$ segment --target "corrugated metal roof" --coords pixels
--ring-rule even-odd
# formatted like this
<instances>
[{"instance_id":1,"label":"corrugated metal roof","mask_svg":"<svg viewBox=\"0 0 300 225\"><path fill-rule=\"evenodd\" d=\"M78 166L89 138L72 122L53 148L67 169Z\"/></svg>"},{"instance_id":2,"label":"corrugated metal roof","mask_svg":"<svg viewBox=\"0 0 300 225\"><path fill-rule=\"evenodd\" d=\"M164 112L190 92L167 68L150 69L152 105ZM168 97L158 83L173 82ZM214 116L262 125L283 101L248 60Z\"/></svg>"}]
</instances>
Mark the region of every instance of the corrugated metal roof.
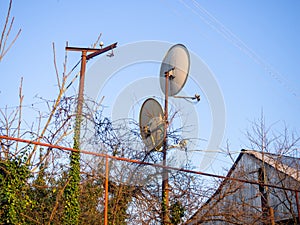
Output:
<instances>
[{"instance_id":1,"label":"corrugated metal roof","mask_svg":"<svg viewBox=\"0 0 300 225\"><path fill-rule=\"evenodd\" d=\"M300 182L300 158L296 158L288 156L280 155L273 154L265 152L260 152L252 150L243 150L243 153L249 154L264 162L273 167L277 170L288 175L289 176Z\"/></svg>"}]
</instances>

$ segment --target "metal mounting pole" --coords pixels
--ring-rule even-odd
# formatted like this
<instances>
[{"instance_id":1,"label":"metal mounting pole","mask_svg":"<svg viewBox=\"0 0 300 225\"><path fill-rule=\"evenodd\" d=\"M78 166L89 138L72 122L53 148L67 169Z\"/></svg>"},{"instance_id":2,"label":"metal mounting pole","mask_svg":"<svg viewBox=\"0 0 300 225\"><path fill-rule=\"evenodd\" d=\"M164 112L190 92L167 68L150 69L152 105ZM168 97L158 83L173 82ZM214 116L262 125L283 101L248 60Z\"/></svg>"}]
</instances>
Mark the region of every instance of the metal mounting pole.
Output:
<instances>
[{"instance_id":1,"label":"metal mounting pole","mask_svg":"<svg viewBox=\"0 0 300 225\"><path fill-rule=\"evenodd\" d=\"M80 78L79 85L78 99L77 108L75 125L74 140L77 144L76 147L77 145L78 151L80 148L80 131L81 127L82 111L83 104L84 98L83 96L84 92L84 83L85 77L86 61L87 51L85 50L82 51L81 62Z\"/></svg>"},{"instance_id":2,"label":"metal mounting pole","mask_svg":"<svg viewBox=\"0 0 300 225\"><path fill-rule=\"evenodd\" d=\"M80 149L80 132L81 126L82 110L84 99L84 85L85 75L86 65L86 61L100 54L104 53L117 47L117 43L115 43L103 48L99 49L93 48L88 48L70 47L66 47L67 52L68 51L81 51L82 54L81 59L81 63L80 78L79 87L78 98L75 127L74 136L74 140L77 144L78 150ZM88 52L92 52L88 55L87 54Z\"/></svg>"},{"instance_id":3,"label":"metal mounting pole","mask_svg":"<svg viewBox=\"0 0 300 225\"><path fill-rule=\"evenodd\" d=\"M117 47L117 43L108 46L104 48L99 49L89 48L67 47L66 48L67 51L81 51L82 54L81 59L81 65L80 76L79 87L77 107L75 126L74 137L74 149L79 150L71 153L71 159L72 157L73 155L78 157L74 157L73 161L71 160L71 170L80 170L80 135L82 116L82 111L84 100L84 85L86 65L86 61L98 55L113 49ZM107 203L108 189L108 177L106 177L105 186L105 202L106 200L105 207L105 222L107 225L107 217L108 207ZM80 178L80 174L77 174L75 178L71 178L76 180L76 185L79 185ZM88 52L92 52L88 55L87 54ZM108 159L107 157L107 162L105 163L108 163ZM108 168L106 172L107 174L108 172ZM76 196L79 196L78 192Z\"/></svg>"},{"instance_id":4,"label":"metal mounting pole","mask_svg":"<svg viewBox=\"0 0 300 225\"><path fill-rule=\"evenodd\" d=\"M82 114L82 110L84 99L84 85L85 75L86 65L86 61L100 54L104 53L117 47L117 42L115 43L110 45L104 48L99 49L93 48L89 48L69 47L67 45L66 50L69 51L81 51L82 55L81 58L81 62L80 79L79 86L78 99L75 125L74 138L74 142L76 142L76 145L79 151L80 147L80 134L81 124ZM87 54L88 52L92 52L88 55Z\"/></svg>"},{"instance_id":5,"label":"metal mounting pole","mask_svg":"<svg viewBox=\"0 0 300 225\"><path fill-rule=\"evenodd\" d=\"M165 73L165 105L164 118L165 122L164 127L164 132L163 149L162 154L163 152L163 165L162 186L162 225L166 225L170 224L169 211L169 193L168 174L168 170L165 168L167 163L167 148L168 148L167 144L167 139L168 119L168 102L169 74L170 70Z\"/></svg>"},{"instance_id":6,"label":"metal mounting pole","mask_svg":"<svg viewBox=\"0 0 300 225\"><path fill-rule=\"evenodd\" d=\"M105 167L105 199L104 216L104 225L107 225L108 223L108 188L109 184L108 186L109 172L109 159L108 154L106 154L105 159L106 160Z\"/></svg>"}]
</instances>

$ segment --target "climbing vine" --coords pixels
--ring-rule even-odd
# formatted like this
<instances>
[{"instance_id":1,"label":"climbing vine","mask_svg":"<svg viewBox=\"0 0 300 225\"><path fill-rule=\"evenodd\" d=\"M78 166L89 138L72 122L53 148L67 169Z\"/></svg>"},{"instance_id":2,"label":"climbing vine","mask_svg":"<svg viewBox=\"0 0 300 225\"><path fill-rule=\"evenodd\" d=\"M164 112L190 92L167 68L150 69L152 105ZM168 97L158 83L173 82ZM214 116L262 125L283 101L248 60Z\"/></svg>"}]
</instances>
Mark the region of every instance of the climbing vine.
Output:
<instances>
[{"instance_id":1,"label":"climbing vine","mask_svg":"<svg viewBox=\"0 0 300 225\"><path fill-rule=\"evenodd\" d=\"M182 204L181 202L177 201L171 205L170 209L171 219L171 223L174 225L178 224L180 223L182 218L184 215L185 209Z\"/></svg>"},{"instance_id":2,"label":"climbing vine","mask_svg":"<svg viewBox=\"0 0 300 225\"><path fill-rule=\"evenodd\" d=\"M80 189L79 191L80 177L80 153L78 152L72 152L70 156L70 167L68 179L69 179L69 183L66 187L65 192L64 190L65 207L63 219L63 224L68 225L73 225L78 224L79 220L80 212L79 195ZM79 145L77 140L78 139L74 138L74 149L79 149Z\"/></svg>"},{"instance_id":3,"label":"climbing vine","mask_svg":"<svg viewBox=\"0 0 300 225\"><path fill-rule=\"evenodd\" d=\"M0 161L0 218L1 224L25 224L25 219L24 215L27 209L32 203L27 193L27 186L26 184L30 174L28 167L24 164L22 159L18 158L13 160Z\"/></svg>"}]
</instances>

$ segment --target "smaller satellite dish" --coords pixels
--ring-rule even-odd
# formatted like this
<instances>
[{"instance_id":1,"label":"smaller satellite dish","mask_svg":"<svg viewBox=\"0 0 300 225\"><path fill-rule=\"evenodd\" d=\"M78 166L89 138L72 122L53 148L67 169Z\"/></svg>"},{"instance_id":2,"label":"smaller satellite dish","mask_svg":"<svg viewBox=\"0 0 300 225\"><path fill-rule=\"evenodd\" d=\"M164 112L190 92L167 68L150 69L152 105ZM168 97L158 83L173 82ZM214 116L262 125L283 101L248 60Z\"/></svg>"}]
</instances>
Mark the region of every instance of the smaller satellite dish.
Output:
<instances>
[{"instance_id":1,"label":"smaller satellite dish","mask_svg":"<svg viewBox=\"0 0 300 225\"><path fill-rule=\"evenodd\" d=\"M152 151L150 150L154 150L159 151L162 146L163 141L164 137L164 132L165 128L164 123L164 116L163 111L161 106L156 100L152 98L148 98L143 104L140 111L139 120L140 131L142 138L147 150Z\"/></svg>"},{"instance_id":2,"label":"smaller satellite dish","mask_svg":"<svg viewBox=\"0 0 300 225\"><path fill-rule=\"evenodd\" d=\"M177 94L182 89L185 84L189 72L190 62L190 58L189 53L187 49L184 45L180 44L175 44L177 45L174 45L169 49L162 62L160 70L160 85L163 92L164 93L166 93L166 75L169 80L168 85L168 96L173 96Z\"/></svg>"}]
</instances>

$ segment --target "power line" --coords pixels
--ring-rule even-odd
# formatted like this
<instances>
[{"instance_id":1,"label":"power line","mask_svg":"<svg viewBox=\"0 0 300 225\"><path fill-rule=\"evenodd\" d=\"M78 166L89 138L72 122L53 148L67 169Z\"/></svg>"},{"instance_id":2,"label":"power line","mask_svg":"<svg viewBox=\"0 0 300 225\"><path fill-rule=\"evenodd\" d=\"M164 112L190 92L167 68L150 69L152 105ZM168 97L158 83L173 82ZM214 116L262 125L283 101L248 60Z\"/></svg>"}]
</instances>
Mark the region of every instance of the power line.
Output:
<instances>
[{"instance_id":1,"label":"power line","mask_svg":"<svg viewBox=\"0 0 300 225\"><path fill-rule=\"evenodd\" d=\"M78 72L66 88L65 90L67 90L74 82L77 78L79 74ZM71 70L69 73L70 74L74 71L76 67L80 64L81 60L82 59L80 59Z\"/></svg>"},{"instance_id":2,"label":"power line","mask_svg":"<svg viewBox=\"0 0 300 225\"><path fill-rule=\"evenodd\" d=\"M192 0L193 4L196 9L191 6L183 0L179 0L187 9L191 11L207 24L222 35L226 39L252 59L260 66L274 79L279 83L286 89L294 96L300 100L300 97L296 90L287 84L287 81L284 81L283 75L270 65L263 59L253 50L249 47L237 36L224 25L205 9L195 0Z\"/></svg>"}]
</instances>

